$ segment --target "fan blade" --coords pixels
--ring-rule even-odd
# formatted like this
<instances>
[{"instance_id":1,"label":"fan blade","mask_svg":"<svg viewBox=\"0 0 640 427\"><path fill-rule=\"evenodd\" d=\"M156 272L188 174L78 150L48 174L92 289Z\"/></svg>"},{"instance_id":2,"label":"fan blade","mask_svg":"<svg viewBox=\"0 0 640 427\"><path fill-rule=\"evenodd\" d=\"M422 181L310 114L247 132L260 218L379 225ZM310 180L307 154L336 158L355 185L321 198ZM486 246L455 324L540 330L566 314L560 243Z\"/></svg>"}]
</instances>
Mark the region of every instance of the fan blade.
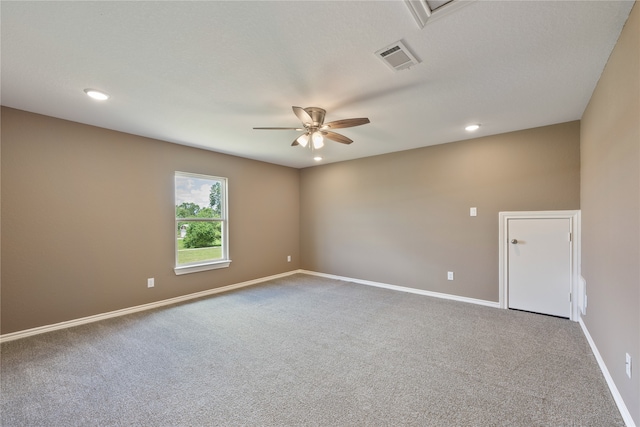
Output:
<instances>
[{"instance_id":1,"label":"fan blade","mask_svg":"<svg viewBox=\"0 0 640 427\"><path fill-rule=\"evenodd\" d=\"M292 146L296 146L300 145L298 141L296 140L299 138L296 138L291 145Z\"/></svg>"},{"instance_id":2,"label":"fan blade","mask_svg":"<svg viewBox=\"0 0 640 427\"><path fill-rule=\"evenodd\" d=\"M303 124L312 124L313 120L311 116L302 108L301 107L293 106L292 108L297 117L301 120Z\"/></svg>"},{"instance_id":3,"label":"fan blade","mask_svg":"<svg viewBox=\"0 0 640 427\"><path fill-rule=\"evenodd\" d=\"M350 144L354 141L349 138L340 134L334 132L328 131L322 131L321 133L327 138L331 139L331 140L345 144Z\"/></svg>"},{"instance_id":4,"label":"fan blade","mask_svg":"<svg viewBox=\"0 0 640 427\"><path fill-rule=\"evenodd\" d=\"M282 127L255 127L252 129L257 130L292 130L301 131L306 130L302 128Z\"/></svg>"},{"instance_id":5,"label":"fan blade","mask_svg":"<svg viewBox=\"0 0 640 427\"><path fill-rule=\"evenodd\" d=\"M350 119L346 119L334 121L324 124L323 128L332 128L330 129L344 128L358 126L370 123L370 120L367 118L354 118Z\"/></svg>"}]
</instances>

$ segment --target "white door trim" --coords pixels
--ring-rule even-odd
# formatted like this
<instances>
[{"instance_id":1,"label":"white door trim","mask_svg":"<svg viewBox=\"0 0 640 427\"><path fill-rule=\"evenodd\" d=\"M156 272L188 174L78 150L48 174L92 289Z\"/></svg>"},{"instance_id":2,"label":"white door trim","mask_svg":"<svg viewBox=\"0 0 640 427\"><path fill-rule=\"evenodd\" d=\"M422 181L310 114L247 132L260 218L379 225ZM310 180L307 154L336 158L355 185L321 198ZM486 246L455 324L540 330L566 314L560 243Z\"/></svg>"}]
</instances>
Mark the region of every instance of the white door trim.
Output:
<instances>
[{"instance_id":1,"label":"white door trim","mask_svg":"<svg viewBox=\"0 0 640 427\"><path fill-rule=\"evenodd\" d=\"M571 300L570 319L574 321L579 321L578 308L578 279L580 276L580 210L568 210L564 211L533 211L511 212L499 212L499 302L500 308L508 309L508 286L507 282L508 274L508 255L507 228L509 219L532 219L555 218L570 219L572 236L571 243Z\"/></svg>"}]
</instances>

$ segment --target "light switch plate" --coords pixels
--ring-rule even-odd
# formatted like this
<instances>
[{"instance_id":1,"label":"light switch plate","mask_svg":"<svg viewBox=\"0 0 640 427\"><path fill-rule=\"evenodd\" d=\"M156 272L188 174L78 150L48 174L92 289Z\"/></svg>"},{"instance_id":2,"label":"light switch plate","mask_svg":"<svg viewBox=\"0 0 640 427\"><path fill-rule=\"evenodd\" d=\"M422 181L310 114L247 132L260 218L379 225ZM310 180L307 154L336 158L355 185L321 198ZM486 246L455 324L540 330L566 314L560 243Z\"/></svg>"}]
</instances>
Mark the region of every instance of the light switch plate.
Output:
<instances>
[{"instance_id":1,"label":"light switch plate","mask_svg":"<svg viewBox=\"0 0 640 427\"><path fill-rule=\"evenodd\" d=\"M477 208L475 207L471 207L470 210L470 216L474 217L477 216Z\"/></svg>"}]
</instances>

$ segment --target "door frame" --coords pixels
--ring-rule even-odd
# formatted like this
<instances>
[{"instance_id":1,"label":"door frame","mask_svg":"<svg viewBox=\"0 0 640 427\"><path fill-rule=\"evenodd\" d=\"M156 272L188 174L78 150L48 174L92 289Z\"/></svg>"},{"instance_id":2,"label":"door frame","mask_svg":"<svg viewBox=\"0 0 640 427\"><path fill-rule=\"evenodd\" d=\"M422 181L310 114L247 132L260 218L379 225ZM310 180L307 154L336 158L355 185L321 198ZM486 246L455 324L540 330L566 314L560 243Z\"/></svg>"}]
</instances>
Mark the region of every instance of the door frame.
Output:
<instances>
[{"instance_id":1,"label":"door frame","mask_svg":"<svg viewBox=\"0 0 640 427\"><path fill-rule=\"evenodd\" d=\"M578 282L580 275L580 248L581 210L562 210L560 211L519 211L499 212L499 302L500 308L508 309L508 237L508 220L513 219L570 219L571 235L572 235L570 248L571 252L570 285L571 299L570 320L575 321L579 321L578 306Z\"/></svg>"}]
</instances>

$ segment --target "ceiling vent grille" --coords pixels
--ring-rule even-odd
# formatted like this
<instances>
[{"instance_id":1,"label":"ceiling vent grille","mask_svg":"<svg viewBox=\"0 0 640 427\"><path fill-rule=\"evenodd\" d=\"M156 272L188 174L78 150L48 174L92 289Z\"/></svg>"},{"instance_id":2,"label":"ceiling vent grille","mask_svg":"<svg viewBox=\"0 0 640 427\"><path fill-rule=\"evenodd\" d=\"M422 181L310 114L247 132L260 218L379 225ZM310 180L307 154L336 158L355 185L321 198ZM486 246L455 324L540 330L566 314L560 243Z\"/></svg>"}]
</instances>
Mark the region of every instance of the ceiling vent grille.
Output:
<instances>
[{"instance_id":1,"label":"ceiling vent grille","mask_svg":"<svg viewBox=\"0 0 640 427\"><path fill-rule=\"evenodd\" d=\"M386 47L375 52L375 53L387 66L396 71L406 69L419 63L419 62L402 42L401 40Z\"/></svg>"}]
</instances>

